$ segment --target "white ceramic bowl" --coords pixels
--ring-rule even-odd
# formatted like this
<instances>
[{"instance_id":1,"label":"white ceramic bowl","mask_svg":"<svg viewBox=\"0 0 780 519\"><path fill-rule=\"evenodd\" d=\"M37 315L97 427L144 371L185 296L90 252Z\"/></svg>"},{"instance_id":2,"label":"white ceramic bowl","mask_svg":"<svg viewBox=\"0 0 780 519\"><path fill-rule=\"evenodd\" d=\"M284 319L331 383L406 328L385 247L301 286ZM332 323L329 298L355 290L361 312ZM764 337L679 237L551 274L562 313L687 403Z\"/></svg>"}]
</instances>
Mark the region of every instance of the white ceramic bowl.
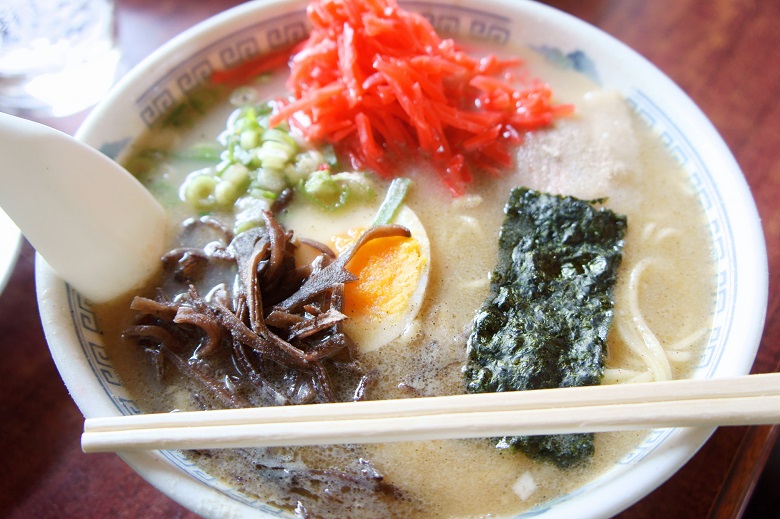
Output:
<instances>
[{"instance_id":1,"label":"white ceramic bowl","mask_svg":"<svg viewBox=\"0 0 780 519\"><path fill-rule=\"evenodd\" d=\"M22 243L21 234L19 230L7 215L0 208L0 293L1 295L11 275L17 259Z\"/></svg>"},{"instance_id":2,"label":"white ceramic bowl","mask_svg":"<svg viewBox=\"0 0 780 519\"><path fill-rule=\"evenodd\" d=\"M497 44L528 45L591 77L603 86L621 91L635 111L660 135L667 148L677 156L686 169L706 211L717 256L717 299L713 327L702 363L696 370L696 377L726 377L749 373L761 335L767 295L767 266L763 237L754 203L737 163L710 122L681 90L645 59L603 32L575 18L536 2L509 0L415 0L406 7L425 13L437 28L491 40ZM272 0L244 4L211 19L175 38L127 75L108 98L95 109L78 134L78 138L114 157L119 157L131 142L199 81L215 69L227 68L245 58L305 35L305 2ZM55 275L39 257L36 271L40 312L52 355L71 395L86 417L138 413L106 356L89 304ZM608 517L636 502L666 480L696 452L713 431L709 429L660 429L601 478L520 517ZM279 511L248 499L193 466L176 453L150 452L123 455L124 459L148 481L186 507L205 516L279 516Z\"/></svg>"}]
</instances>

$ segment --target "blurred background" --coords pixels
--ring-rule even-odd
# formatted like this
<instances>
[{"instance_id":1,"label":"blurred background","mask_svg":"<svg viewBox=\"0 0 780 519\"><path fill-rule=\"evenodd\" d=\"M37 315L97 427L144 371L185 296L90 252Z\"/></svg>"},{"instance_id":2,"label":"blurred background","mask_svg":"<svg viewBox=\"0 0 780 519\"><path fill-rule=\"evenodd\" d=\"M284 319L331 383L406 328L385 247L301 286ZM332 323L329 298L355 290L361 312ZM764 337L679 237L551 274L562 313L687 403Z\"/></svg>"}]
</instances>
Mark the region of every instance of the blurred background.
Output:
<instances>
[{"instance_id":1,"label":"blurred background","mask_svg":"<svg viewBox=\"0 0 780 519\"><path fill-rule=\"evenodd\" d=\"M594 24L644 55L681 86L711 119L732 150L746 174L764 224L770 264L770 302L766 333L753 371L777 371L780 354L778 267L780 263L780 213L775 208L780 186L780 134L777 130L780 108L775 96L780 90L780 68L778 62L780 2L749 0L562 0L545 2ZM33 275L34 250L24 242L0 301L0 440L3 468L0 472L0 517L18 518L145 517L190 518L194 516L149 486L114 454L82 455L78 443L84 420L67 393L48 354L37 313ZM662 488L618 517L634 519L648 517L744 517L750 519L777 517L780 512L780 449L776 448L777 427L736 427L719 430L697 456ZM241 2L233 0L116 0L113 24L116 61L112 79L117 78L172 37L205 18ZM89 111L89 106L64 116L31 114L27 116L73 135ZM8 28L0 24L0 34L7 34ZM2 0L0 14L8 5Z\"/></svg>"}]
</instances>

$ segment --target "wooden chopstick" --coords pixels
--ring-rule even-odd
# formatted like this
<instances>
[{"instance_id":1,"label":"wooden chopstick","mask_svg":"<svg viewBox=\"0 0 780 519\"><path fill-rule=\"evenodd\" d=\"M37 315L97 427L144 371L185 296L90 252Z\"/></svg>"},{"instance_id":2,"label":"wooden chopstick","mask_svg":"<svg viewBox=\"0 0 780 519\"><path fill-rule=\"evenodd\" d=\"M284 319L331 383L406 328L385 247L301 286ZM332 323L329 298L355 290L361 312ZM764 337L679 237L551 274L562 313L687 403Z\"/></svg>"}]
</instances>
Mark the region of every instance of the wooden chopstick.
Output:
<instances>
[{"instance_id":1,"label":"wooden chopstick","mask_svg":"<svg viewBox=\"0 0 780 519\"><path fill-rule=\"evenodd\" d=\"M453 396L327 404L138 415L87 419L82 437L83 452L227 448L382 442L608 431L690 426L742 425L780 423L780 374L775 373L724 379L692 380Z\"/></svg>"}]
</instances>

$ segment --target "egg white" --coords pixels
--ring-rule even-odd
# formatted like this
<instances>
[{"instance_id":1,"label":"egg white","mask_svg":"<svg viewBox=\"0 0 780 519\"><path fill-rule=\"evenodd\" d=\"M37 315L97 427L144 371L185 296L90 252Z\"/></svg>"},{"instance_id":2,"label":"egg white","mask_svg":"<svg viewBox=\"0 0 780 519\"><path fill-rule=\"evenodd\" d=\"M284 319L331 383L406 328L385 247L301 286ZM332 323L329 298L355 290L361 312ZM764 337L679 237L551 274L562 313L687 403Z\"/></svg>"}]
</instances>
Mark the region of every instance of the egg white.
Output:
<instances>
[{"instance_id":1,"label":"egg white","mask_svg":"<svg viewBox=\"0 0 780 519\"><path fill-rule=\"evenodd\" d=\"M356 316L346 319L344 329L362 353L374 351L394 341L412 329L423 302L429 278L431 259L429 239L422 223L413 210L405 205L401 205L392 223L404 226L410 230L412 237L416 239L420 247L420 253L424 260L424 265L419 274L417 285L409 299L407 306L401 312L384 316L378 321L372 320L370 316ZM323 216L322 212L315 208L299 206L282 217L286 227L295 231L296 235L329 244L333 236L345 233L348 229L358 227L369 228L377 210L373 205L356 205Z\"/></svg>"},{"instance_id":2,"label":"egg white","mask_svg":"<svg viewBox=\"0 0 780 519\"><path fill-rule=\"evenodd\" d=\"M369 316L354 316L345 321L344 329L362 353L374 351L394 341L413 327L417 316L422 306L429 278L431 258L430 251L430 243L424 227L413 210L404 205L399 210L393 223L401 225L409 229L413 238L419 243L421 256L424 260L424 264L420 272L417 284L409 299L407 306L398 313L385 315L378 321L374 320Z\"/></svg>"}]
</instances>

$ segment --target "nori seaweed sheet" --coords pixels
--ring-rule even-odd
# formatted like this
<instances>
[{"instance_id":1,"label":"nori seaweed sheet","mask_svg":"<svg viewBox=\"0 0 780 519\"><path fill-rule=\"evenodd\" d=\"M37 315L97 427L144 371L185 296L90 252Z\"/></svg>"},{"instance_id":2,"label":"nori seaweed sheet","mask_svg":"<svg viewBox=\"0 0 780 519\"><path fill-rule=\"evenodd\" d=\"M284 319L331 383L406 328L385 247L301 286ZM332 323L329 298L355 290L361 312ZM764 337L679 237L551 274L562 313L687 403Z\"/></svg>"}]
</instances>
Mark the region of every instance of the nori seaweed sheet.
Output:
<instances>
[{"instance_id":1,"label":"nori seaweed sheet","mask_svg":"<svg viewBox=\"0 0 780 519\"><path fill-rule=\"evenodd\" d=\"M595 385L599 384L603 376L607 337L613 317L613 289L622 255L622 247L627 225L626 218L607 209L593 207L602 200L589 202L570 197L546 194L520 187L512 190L505 211L505 219L500 232L497 265L491 276L491 293L477 314L468 342L468 358L465 372L467 391L475 393ZM594 452L593 433L545 436L507 437L498 439L498 447L517 447L531 457L550 461L561 467L569 467L587 460Z\"/></svg>"}]
</instances>

